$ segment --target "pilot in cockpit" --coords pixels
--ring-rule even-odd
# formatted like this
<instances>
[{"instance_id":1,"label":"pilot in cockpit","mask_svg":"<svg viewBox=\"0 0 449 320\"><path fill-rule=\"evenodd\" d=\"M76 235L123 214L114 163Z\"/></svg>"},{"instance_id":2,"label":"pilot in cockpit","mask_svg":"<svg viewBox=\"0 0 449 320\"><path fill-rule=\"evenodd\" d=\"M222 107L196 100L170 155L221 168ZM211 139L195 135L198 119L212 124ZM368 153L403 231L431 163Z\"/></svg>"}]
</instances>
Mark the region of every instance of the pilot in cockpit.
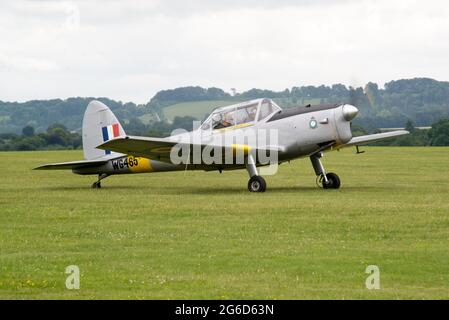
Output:
<instances>
[{"instance_id":1,"label":"pilot in cockpit","mask_svg":"<svg viewBox=\"0 0 449 320\"><path fill-rule=\"evenodd\" d=\"M257 106L252 106L247 109L248 113L248 116L245 122L250 122L254 121L257 113Z\"/></svg>"},{"instance_id":2,"label":"pilot in cockpit","mask_svg":"<svg viewBox=\"0 0 449 320\"><path fill-rule=\"evenodd\" d=\"M220 129L230 127L234 125L235 124L234 117L232 113L232 111L229 111L225 113L220 113L214 114L213 118L212 118L214 123L213 128L214 129Z\"/></svg>"},{"instance_id":3,"label":"pilot in cockpit","mask_svg":"<svg viewBox=\"0 0 449 320\"><path fill-rule=\"evenodd\" d=\"M221 123L222 127L224 128L229 127L234 125L234 121L233 117L232 112L228 112L224 114L223 119Z\"/></svg>"}]
</instances>

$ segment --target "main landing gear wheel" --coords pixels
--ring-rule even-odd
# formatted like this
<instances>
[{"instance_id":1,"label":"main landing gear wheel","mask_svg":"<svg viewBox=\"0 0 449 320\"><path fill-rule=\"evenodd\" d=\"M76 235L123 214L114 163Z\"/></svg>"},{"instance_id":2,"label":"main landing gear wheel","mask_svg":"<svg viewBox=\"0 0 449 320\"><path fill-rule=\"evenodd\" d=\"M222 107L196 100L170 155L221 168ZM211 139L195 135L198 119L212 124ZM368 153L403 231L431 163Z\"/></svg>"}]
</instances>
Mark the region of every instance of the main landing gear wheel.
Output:
<instances>
[{"instance_id":1,"label":"main landing gear wheel","mask_svg":"<svg viewBox=\"0 0 449 320\"><path fill-rule=\"evenodd\" d=\"M334 173L326 173L323 165L321 161L323 154L322 152L318 152L310 156L310 159L315 172L317 177L317 185L319 186L321 185L325 189L336 189L340 188L341 183L339 177Z\"/></svg>"},{"instance_id":2,"label":"main landing gear wheel","mask_svg":"<svg viewBox=\"0 0 449 320\"><path fill-rule=\"evenodd\" d=\"M324 176L322 176L320 180L324 189L339 189L341 184L340 179L337 174L333 173L328 173L326 174L327 182L324 178Z\"/></svg>"},{"instance_id":3,"label":"main landing gear wheel","mask_svg":"<svg viewBox=\"0 0 449 320\"><path fill-rule=\"evenodd\" d=\"M251 177L248 183L248 190L251 192L265 192L266 188L266 182L263 177L259 176L255 176Z\"/></svg>"}]
</instances>

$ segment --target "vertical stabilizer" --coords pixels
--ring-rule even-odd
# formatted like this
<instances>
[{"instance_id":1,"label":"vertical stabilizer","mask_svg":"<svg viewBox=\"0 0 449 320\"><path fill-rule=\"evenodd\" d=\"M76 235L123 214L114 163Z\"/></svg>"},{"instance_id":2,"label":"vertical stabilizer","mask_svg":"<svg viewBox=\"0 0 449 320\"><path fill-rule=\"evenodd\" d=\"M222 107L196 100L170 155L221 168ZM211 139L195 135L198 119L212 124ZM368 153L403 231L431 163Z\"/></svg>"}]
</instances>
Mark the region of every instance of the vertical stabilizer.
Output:
<instances>
[{"instance_id":1,"label":"vertical stabilizer","mask_svg":"<svg viewBox=\"0 0 449 320\"><path fill-rule=\"evenodd\" d=\"M108 150L102 150L95 148L99 145L109 140L125 136L125 133L120 123L110 109L104 104L98 101L92 101L88 105L84 115L82 131L84 158L89 160L103 157L115 153Z\"/></svg>"}]
</instances>

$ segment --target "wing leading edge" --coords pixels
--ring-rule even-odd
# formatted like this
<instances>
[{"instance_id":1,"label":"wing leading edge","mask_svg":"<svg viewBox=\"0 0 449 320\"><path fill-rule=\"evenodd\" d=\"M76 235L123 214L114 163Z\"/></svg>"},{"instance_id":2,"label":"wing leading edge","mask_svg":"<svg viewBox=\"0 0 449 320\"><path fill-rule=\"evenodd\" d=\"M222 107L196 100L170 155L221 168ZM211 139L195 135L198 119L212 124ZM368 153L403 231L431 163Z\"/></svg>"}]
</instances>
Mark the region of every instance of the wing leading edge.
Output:
<instances>
[{"instance_id":1,"label":"wing leading edge","mask_svg":"<svg viewBox=\"0 0 449 320\"><path fill-rule=\"evenodd\" d=\"M409 132L405 130L398 130L396 131L389 132L374 134L355 137L353 137L349 142L339 147L344 147L355 146L364 144L389 138L405 135L410 133Z\"/></svg>"},{"instance_id":2,"label":"wing leading edge","mask_svg":"<svg viewBox=\"0 0 449 320\"><path fill-rule=\"evenodd\" d=\"M177 142L171 141L165 138L138 137L128 136L127 137L110 140L97 147L98 149L109 150L135 156L153 159L164 162L171 163L170 156L172 148L179 144L182 145L197 146L201 148L207 147L204 145L194 145L196 144ZM234 152L237 150L242 150L245 154L251 150L252 152L260 150L269 151L276 151L278 152L283 151L282 147L267 146L266 148L261 148L253 149L246 145L234 145L228 146L214 146L223 148L223 151L229 149Z\"/></svg>"},{"instance_id":3,"label":"wing leading edge","mask_svg":"<svg viewBox=\"0 0 449 320\"><path fill-rule=\"evenodd\" d=\"M97 149L110 150L124 154L153 159L169 163L171 163L170 158L170 153L172 148L179 143L163 138L135 137L128 136L127 137L110 140L98 146ZM409 132L405 130L399 130L397 131L367 135L352 138L350 141L343 145L335 146L336 149L360 145L372 142L385 139L399 136L409 134ZM275 147L271 146L260 150L282 152L283 148L279 146ZM234 152L236 148L245 147L245 152L249 151L248 146L239 146L233 145L229 147L223 147L223 149L231 148ZM206 146L200 145L201 148ZM193 146L193 144L189 144L188 145Z\"/></svg>"}]
</instances>

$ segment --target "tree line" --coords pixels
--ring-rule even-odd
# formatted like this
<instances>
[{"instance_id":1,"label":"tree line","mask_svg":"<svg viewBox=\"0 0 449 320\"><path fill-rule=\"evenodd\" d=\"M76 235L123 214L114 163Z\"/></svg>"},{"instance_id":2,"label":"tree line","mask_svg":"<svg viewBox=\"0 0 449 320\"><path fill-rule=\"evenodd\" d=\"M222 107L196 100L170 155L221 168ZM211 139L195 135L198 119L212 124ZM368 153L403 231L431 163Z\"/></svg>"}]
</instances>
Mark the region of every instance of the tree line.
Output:
<instances>
[{"instance_id":1,"label":"tree line","mask_svg":"<svg viewBox=\"0 0 449 320\"><path fill-rule=\"evenodd\" d=\"M0 151L20 151L43 150L77 149L82 148L82 138L80 134L75 132L69 132L65 126L60 124L54 124L49 126L45 132L40 133L36 133L34 128L32 126L28 125L23 128L21 135L13 134L0 134Z\"/></svg>"},{"instance_id":2,"label":"tree line","mask_svg":"<svg viewBox=\"0 0 449 320\"><path fill-rule=\"evenodd\" d=\"M443 118L449 118L449 82L445 82L427 78L416 78L386 82L383 89L378 84L370 82L363 87L348 87L342 84L336 84L329 86L299 86L279 91L252 89L232 96L220 89L214 88L206 89L198 87L187 87L161 91L150 100L148 107L157 106L158 110L173 104L187 101L218 100L242 101L260 98L271 98L283 108L287 108L300 105L317 104L349 103L359 107L360 113L354 122L371 130L384 127L398 127L403 126L405 121L410 120L418 126L429 126Z\"/></svg>"},{"instance_id":3,"label":"tree line","mask_svg":"<svg viewBox=\"0 0 449 320\"><path fill-rule=\"evenodd\" d=\"M56 123L49 126L45 132L37 133L32 125L28 125L22 128L21 134L7 133L0 134L0 151L22 151L45 150L57 150L78 149L82 149L82 139L81 132L77 131L70 131L62 124ZM145 124L137 118L133 118L129 122L122 124L127 134L160 137L168 136L176 129L182 128L189 131L193 129L193 122L197 119L190 117L175 117L174 121L170 123L163 121L157 122L153 125Z\"/></svg>"},{"instance_id":4,"label":"tree line","mask_svg":"<svg viewBox=\"0 0 449 320\"><path fill-rule=\"evenodd\" d=\"M203 88L196 86L186 87L160 91L145 104L126 103L105 98L96 98L109 106L122 122L127 122L137 118L146 117L146 123L150 124L165 120L163 108L180 102L225 100L235 102L265 97L274 99L281 107L286 108L299 105L316 104L350 103L355 105L360 109L360 113L354 122L371 130L384 127L398 127L403 126L405 121L410 120L418 126L429 126L443 118L449 118L449 83L426 78L414 78L387 82L382 89L378 84L370 82L363 87L348 87L342 84L334 84L330 86L297 86L280 91L253 89L232 95L219 88ZM87 104L95 98L91 97L82 98L78 97L69 99L35 100L21 103L17 102L0 102L0 133L11 133L20 134L23 127L27 125L33 126L37 132L44 132L52 124L59 123L65 126L69 131L80 130L83 116Z\"/></svg>"},{"instance_id":5,"label":"tree line","mask_svg":"<svg viewBox=\"0 0 449 320\"><path fill-rule=\"evenodd\" d=\"M43 150L78 149L82 149L82 138L80 133L68 131L66 127L60 124L55 124L48 127L45 133L35 133L34 127L27 125L22 130L22 134L0 134L0 151L20 151ZM424 130L416 129L412 122L408 121L404 128L409 131L409 135L399 137L370 144L381 146L449 146L449 119L442 119L432 125L431 130ZM188 117L175 117L173 123L169 123L162 121L155 126L146 125L138 119L131 121L124 126L125 131L130 134L157 137L161 137L168 136L173 130L181 128L189 131L193 129L192 125L196 118ZM359 125L353 125L352 130L354 136L369 134L367 129Z\"/></svg>"},{"instance_id":6,"label":"tree line","mask_svg":"<svg viewBox=\"0 0 449 320\"><path fill-rule=\"evenodd\" d=\"M139 105L130 102L126 103L105 98L96 98L110 107L130 135L167 136L175 128L191 129L193 120L203 120L190 117L176 117L172 123L164 118L164 108L177 103L192 101L210 101L225 100L231 103L264 97L271 98L284 108L309 104L351 103L359 108L361 114L353 121L354 128L359 128L361 132L374 133L380 128L391 127L404 127L407 121L415 126L435 126L440 129L427 132L419 130L413 131L412 135L392 140L403 145L445 145L447 141L443 133L446 127L444 119L449 119L449 83L426 78L414 78L387 82L383 88L374 83L370 82L363 87L348 87L342 84L334 84L330 86L298 86L280 91L253 89L231 95L220 88L204 88L193 86L160 91L147 103ZM70 99L35 100L22 103L0 101L0 150L33 150L57 148L79 148L82 120L86 106L93 98L84 98L79 97ZM50 137L55 136L55 129L60 140L56 140ZM30 136L30 127L35 132Z\"/></svg>"}]
</instances>

